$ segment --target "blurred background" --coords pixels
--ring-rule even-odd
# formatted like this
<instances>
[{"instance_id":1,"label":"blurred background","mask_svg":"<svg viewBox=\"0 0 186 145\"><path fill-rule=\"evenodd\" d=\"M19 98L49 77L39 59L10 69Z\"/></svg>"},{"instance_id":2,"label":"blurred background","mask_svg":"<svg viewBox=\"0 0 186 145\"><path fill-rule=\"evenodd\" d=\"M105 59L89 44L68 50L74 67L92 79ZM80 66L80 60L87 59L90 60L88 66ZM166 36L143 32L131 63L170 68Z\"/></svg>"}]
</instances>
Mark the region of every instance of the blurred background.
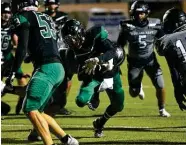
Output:
<instances>
[{"instance_id":1,"label":"blurred background","mask_svg":"<svg viewBox=\"0 0 186 145\"><path fill-rule=\"evenodd\" d=\"M59 11L63 11L69 14L70 18L74 18L78 20L87 28L89 28L94 25L104 25L107 30L109 34L109 38L113 41L116 41L119 31L119 24L120 20L129 18L129 10L131 5L134 0L61 0L60 3ZM174 7L177 7L184 10L186 13L186 0L145 0L149 5L151 10L150 17L153 18L157 18L155 19L151 19L157 21L158 19L161 20L163 15L167 9ZM40 11L44 11L45 9L44 4L44 0L39 0L40 4L39 12ZM4 1L9 2L12 0L1 0Z\"/></svg>"}]
</instances>

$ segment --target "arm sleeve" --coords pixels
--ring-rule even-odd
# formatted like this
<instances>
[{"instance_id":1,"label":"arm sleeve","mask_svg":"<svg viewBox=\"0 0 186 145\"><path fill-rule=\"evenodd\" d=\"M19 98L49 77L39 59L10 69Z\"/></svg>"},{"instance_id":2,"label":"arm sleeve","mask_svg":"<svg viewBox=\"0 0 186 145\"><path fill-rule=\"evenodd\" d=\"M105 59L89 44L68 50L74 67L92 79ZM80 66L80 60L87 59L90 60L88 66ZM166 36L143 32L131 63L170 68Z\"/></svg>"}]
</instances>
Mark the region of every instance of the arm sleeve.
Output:
<instances>
[{"instance_id":1,"label":"arm sleeve","mask_svg":"<svg viewBox=\"0 0 186 145\"><path fill-rule=\"evenodd\" d=\"M18 46L16 50L14 63L13 66L12 70L13 72L17 72L18 68L20 68L21 65L23 60L24 60L24 58L26 54L28 45L29 33L29 25L28 23L24 23L20 25L17 29L17 34L19 39L18 40Z\"/></svg>"},{"instance_id":2,"label":"arm sleeve","mask_svg":"<svg viewBox=\"0 0 186 145\"><path fill-rule=\"evenodd\" d=\"M126 31L122 28L119 34L117 42L119 46L124 47L126 45L127 41L127 35Z\"/></svg>"},{"instance_id":3,"label":"arm sleeve","mask_svg":"<svg viewBox=\"0 0 186 145\"><path fill-rule=\"evenodd\" d=\"M99 61L101 62L99 63L104 63L109 61L111 59L116 57L116 49L113 44L109 39L106 39L102 41L101 41L100 45L101 43L100 48L101 48L107 51L104 52L106 53L101 54L103 55L98 56Z\"/></svg>"}]
</instances>

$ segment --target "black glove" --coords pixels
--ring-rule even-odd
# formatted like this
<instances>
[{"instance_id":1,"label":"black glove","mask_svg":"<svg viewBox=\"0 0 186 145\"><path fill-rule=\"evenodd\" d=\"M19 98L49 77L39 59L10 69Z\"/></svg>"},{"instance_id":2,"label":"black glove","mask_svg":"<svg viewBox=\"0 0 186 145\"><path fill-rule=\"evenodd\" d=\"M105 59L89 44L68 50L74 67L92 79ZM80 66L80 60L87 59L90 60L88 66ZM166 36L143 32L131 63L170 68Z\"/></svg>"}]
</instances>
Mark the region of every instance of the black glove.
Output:
<instances>
[{"instance_id":1,"label":"black glove","mask_svg":"<svg viewBox=\"0 0 186 145\"><path fill-rule=\"evenodd\" d=\"M7 78L5 82L6 86L7 89L11 91L12 90L14 89L12 84L15 77L15 72L11 72Z\"/></svg>"}]
</instances>

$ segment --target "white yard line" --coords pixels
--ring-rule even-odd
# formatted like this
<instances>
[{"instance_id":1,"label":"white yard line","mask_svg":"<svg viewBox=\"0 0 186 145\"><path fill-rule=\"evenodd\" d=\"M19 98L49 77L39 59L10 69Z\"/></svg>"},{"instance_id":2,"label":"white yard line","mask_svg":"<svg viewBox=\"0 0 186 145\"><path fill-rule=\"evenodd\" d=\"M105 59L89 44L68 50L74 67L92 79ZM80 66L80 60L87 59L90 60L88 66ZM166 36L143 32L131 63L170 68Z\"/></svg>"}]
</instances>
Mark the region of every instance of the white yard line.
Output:
<instances>
[{"instance_id":1,"label":"white yard line","mask_svg":"<svg viewBox=\"0 0 186 145\"><path fill-rule=\"evenodd\" d=\"M30 125L28 124L24 125L26 124L24 124L1 124L2 127L32 127L31 123ZM71 128L81 128L79 127L88 128L93 128L93 126L89 125L60 125L63 127L68 128L66 127ZM105 128L151 128L149 127L142 127L128 126L108 126Z\"/></svg>"}]
</instances>

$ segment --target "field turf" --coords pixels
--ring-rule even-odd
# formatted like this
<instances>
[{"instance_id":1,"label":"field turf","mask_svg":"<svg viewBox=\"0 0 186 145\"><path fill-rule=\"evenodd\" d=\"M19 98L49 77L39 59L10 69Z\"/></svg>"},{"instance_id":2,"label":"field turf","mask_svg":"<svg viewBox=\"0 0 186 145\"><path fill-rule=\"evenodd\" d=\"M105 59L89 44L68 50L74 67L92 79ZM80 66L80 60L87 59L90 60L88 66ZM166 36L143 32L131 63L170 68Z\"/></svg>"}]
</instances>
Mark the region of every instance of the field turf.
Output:
<instances>
[{"instance_id":1,"label":"field turf","mask_svg":"<svg viewBox=\"0 0 186 145\"><path fill-rule=\"evenodd\" d=\"M158 58L163 70L165 82L167 100L166 103L166 107L167 111L171 114L171 118L165 118L159 117L159 114L157 104L157 100L155 95L155 91L149 78L145 75L143 81L144 90L146 95L145 100L141 100L138 98L131 98L128 92L128 87L126 66L126 62L122 65L122 69L123 75L122 74L123 87L125 90L125 106L124 110L109 120L105 127L104 134L105 136L102 138L93 138L93 132L92 121L97 117L101 115L104 111L109 102L108 98L105 93L101 93L101 102L99 108L95 111L89 110L87 106L83 108L78 108L75 103L75 97L78 92L79 84L80 84L77 80L76 76L74 76L71 91L68 97L68 102L66 107L71 111L72 111L72 115L68 116L61 115L57 115L56 118L57 121L65 131L75 137L79 140L80 144L88 144L92 145L103 144L107 145L108 144L118 145L129 144L168 144L177 145L186 144L186 116L185 112L180 111L175 100L173 93L173 87L170 78L170 74L165 61L164 58ZM28 119L27 119L23 113L17 116L15 114L15 108L16 102L18 97L13 95L5 95L2 99L11 105L12 109L9 115L4 117L4 120L1 121L1 141L2 145L29 145L27 144L36 145L42 145L42 142L31 143L27 141L27 136L32 126ZM23 67L27 72L31 72L32 69L31 65L25 65L24 63ZM53 136L55 144L60 142Z\"/></svg>"}]
</instances>

